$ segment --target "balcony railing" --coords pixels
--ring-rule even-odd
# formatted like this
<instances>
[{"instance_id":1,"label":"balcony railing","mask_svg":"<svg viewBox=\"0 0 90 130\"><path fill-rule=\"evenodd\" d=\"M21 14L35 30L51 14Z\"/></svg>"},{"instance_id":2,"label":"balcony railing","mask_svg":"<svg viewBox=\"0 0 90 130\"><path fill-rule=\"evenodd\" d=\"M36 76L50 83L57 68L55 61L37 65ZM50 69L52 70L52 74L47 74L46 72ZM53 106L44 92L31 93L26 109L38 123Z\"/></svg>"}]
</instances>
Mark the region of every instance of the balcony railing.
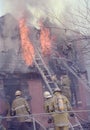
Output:
<instances>
[{"instance_id":1,"label":"balcony railing","mask_svg":"<svg viewBox=\"0 0 90 130\"><path fill-rule=\"evenodd\" d=\"M12 116L2 116L1 114L0 119L0 128L4 128L3 127L7 130L55 130L54 125L55 127L54 122L50 121L52 122L48 122L48 118L49 119L51 118L53 114L56 114L56 113L49 113L51 114L45 113L40 113L38 114L32 114L28 116L28 115ZM79 111L74 111L73 110L74 115L73 117L69 117L69 122L70 120L69 124L70 130L89 130L90 128L90 120L88 119L82 119L84 118L80 116L84 113L87 117L87 113L89 113L90 111L90 110L77 110ZM24 122L19 122L18 119L23 117L28 117L28 119ZM61 114L61 112L57 113L57 114ZM68 111L71 113L73 111Z\"/></svg>"}]
</instances>

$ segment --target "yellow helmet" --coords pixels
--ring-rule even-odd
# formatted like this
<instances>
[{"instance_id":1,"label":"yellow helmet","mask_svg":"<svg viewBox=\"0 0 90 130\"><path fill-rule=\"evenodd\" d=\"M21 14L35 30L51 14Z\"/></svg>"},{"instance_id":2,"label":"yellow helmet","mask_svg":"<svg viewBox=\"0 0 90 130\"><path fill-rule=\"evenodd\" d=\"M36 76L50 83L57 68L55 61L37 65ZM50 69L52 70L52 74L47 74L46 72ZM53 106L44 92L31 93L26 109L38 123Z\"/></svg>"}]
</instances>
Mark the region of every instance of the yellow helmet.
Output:
<instances>
[{"instance_id":1,"label":"yellow helmet","mask_svg":"<svg viewBox=\"0 0 90 130\"><path fill-rule=\"evenodd\" d=\"M51 92L45 91L44 94L44 98L51 98L53 96L49 93Z\"/></svg>"},{"instance_id":2,"label":"yellow helmet","mask_svg":"<svg viewBox=\"0 0 90 130\"><path fill-rule=\"evenodd\" d=\"M56 81L57 77L56 79L56 75L53 75L52 78L53 81Z\"/></svg>"},{"instance_id":3,"label":"yellow helmet","mask_svg":"<svg viewBox=\"0 0 90 130\"><path fill-rule=\"evenodd\" d=\"M20 96L22 94L20 90L18 90L15 92L15 96Z\"/></svg>"},{"instance_id":4,"label":"yellow helmet","mask_svg":"<svg viewBox=\"0 0 90 130\"><path fill-rule=\"evenodd\" d=\"M59 88L55 88L53 92L53 93L57 92L61 92L63 91Z\"/></svg>"}]
</instances>

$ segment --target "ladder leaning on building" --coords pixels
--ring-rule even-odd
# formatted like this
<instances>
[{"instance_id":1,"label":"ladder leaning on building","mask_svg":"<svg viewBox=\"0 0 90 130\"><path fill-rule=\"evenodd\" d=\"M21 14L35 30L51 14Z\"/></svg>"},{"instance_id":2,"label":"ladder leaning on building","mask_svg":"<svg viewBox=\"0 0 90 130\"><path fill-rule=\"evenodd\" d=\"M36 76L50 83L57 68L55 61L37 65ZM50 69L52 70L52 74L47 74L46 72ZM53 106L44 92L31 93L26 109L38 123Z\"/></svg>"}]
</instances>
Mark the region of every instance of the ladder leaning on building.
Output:
<instances>
[{"instance_id":1,"label":"ladder leaning on building","mask_svg":"<svg viewBox=\"0 0 90 130\"><path fill-rule=\"evenodd\" d=\"M37 47L36 52L36 57L34 59L34 63L36 67L41 75L45 83L47 88L52 95L53 93L53 89L58 88L58 84L52 80L52 75L48 67L44 61L42 57L39 49ZM73 126L71 122L70 123L70 128L73 130L77 127L81 130L83 130L83 126L82 128L81 124L76 116L73 118L75 118L75 122Z\"/></svg>"}]
</instances>

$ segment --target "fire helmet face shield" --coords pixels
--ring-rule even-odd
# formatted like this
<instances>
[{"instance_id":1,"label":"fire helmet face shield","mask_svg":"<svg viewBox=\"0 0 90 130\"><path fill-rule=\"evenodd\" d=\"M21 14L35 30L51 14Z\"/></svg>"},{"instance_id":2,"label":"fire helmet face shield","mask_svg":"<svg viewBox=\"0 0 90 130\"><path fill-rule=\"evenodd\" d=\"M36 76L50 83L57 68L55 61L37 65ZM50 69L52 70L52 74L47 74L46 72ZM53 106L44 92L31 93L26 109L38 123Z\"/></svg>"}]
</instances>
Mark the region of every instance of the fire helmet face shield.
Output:
<instances>
[{"instance_id":1,"label":"fire helmet face shield","mask_svg":"<svg viewBox=\"0 0 90 130\"><path fill-rule=\"evenodd\" d=\"M18 90L15 92L15 96L20 96L22 94L20 90Z\"/></svg>"},{"instance_id":2,"label":"fire helmet face shield","mask_svg":"<svg viewBox=\"0 0 90 130\"><path fill-rule=\"evenodd\" d=\"M47 98L45 99L50 98L53 96L49 93L51 92L45 91L44 94L44 98Z\"/></svg>"}]
</instances>

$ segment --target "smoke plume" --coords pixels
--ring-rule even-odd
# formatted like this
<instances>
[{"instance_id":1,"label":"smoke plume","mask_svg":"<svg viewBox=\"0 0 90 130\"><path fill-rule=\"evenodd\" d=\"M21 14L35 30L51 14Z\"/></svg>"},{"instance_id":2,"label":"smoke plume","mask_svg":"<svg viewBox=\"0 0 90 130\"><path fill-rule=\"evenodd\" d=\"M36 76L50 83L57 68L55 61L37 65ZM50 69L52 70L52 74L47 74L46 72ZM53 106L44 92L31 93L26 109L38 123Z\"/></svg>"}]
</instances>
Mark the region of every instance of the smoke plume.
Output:
<instances>
[{"instance_id":1,"label":"smoke plume","mask_svg":"<svg viewBox=\"0 0 90 130\"><path fill-rule=\"evenodd\" d=\"M3 10L6 14L7 12L10 13L17 18L19 18L23 17L24 14L24 17L27 17L30 24L33 25L31 24L35 25L38 24L38 20L42 17L44 18L49 17L52 22L54 18L53 19L53 15L57 17L61 17L60 16L64 9L66 4L67 4L67 0L45 0L47 1L43 0L38 0L40 1L34 0L20 0L22 1L14 0L10 1L12 0L3 0L4 9Z\"/></svg>"},{"instance_id":2,"label":"smoke plume","mask_svg":"<svg viewBox=\"0 0 90 130\"><path fill-rule=\"evenodd\" d=\"M3 0L3 5L2 13L5 14L10 13L7 15L3 16L0 20L0 28L1 26L0 35L0 57L2 57L2 64L0 64L0 68L4 70L8 68L13 72L18 65L20 69L19 70L23 68L23 61L22 64L20 60L20 64L18 59L19 59L18 53L20 49L20 39L19 34L18 21L16 21L19 20L23 17L25 17L27 20L27 25L32 26L39 28L39 24L38 24L40 20L41 19L43 18L48 24L49 25L51 26L51 22L54 23L55 23L54 17L53 15L57 16L55 17L60 17L60 16L64 9L65 5L64 2L67 0L57 0L57 2L54 0L38 0L40 1L34 0ZM18 20L15 20L14 17L16 18ZM48 19L45 18L49 18L49 22ZM7 62L7 66L6 68L6 64ZM27 69L26 67L25 72ZM54 33L56 32L55 30ZM15 16L13 17L11 16ZM12 15L9 15L10 14ZM52 33L53 35L53 32ZM58 33L59 35L59 32ZM25 66L24 67L25 69Z\"/></svg>"}]
</instances>

